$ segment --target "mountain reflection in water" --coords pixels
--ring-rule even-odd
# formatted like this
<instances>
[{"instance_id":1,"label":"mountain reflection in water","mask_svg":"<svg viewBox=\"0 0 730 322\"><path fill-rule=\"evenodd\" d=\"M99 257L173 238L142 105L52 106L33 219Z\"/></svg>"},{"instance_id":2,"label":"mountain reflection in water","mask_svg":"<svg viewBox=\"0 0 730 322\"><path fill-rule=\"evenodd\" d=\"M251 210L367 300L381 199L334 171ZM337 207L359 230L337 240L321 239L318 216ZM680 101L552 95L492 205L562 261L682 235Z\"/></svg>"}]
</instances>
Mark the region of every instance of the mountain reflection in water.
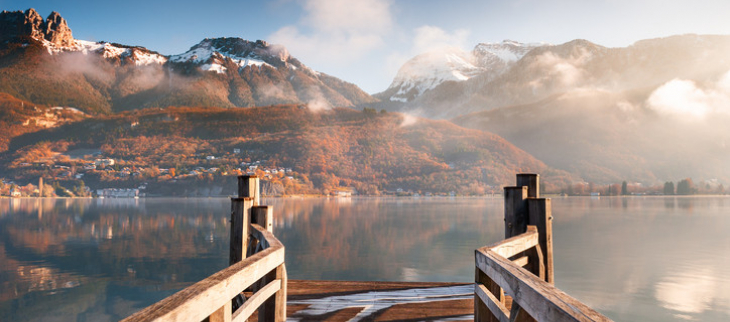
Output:
<instances>
[{"instance_id":1,"label":"mountain reflection in water","mask_svg":"<svg viewBox=\"0 0 730 322\"><path fill-rule=\"evenodd\" d=\"M4 320L67 320L90 321L119 320L227 266L230 202L227 198L213 199L0 199L0 317ZM730 200L726 197L628 197L575 198L553 198L556 286L615 320L657 321L680 320L726 320L730 318L730 223ZM274 232L286 247L286 264L291 279L426 281L468 282L474 278L474 249L501 240L504 232L502 198L465 198L425 197L417 198L304 198L264 199L264 203L275 206Z\"/></svg>"}]
</instances>

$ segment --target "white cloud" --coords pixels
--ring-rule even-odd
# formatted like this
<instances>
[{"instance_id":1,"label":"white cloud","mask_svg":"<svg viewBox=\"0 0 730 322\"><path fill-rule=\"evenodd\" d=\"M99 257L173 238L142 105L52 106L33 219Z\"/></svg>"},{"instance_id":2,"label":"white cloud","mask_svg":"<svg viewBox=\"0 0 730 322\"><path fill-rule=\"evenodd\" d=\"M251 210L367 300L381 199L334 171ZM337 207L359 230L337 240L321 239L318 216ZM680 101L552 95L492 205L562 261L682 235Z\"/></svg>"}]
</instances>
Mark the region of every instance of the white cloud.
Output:
<instances>
[{"instance_id":1,"label":"white cloud","mask_svg":"<svg viewBox=\"0 0 730 322\"><path fill-rule=\"evenodd\" d=\"M281 44L287 47L293 54L309 64L337 64L342 65L355 62L368 53L384 44L384 38L392 28L393 24L390 9L392 3L388 0L369 0L351 1L329 0L307 0L303 3L304 15L298 24L283 27L272 34L269 38L271 42Z\"/></svg>"},{"instance_id":2,"label":"white cloud","mask_svg":"<svg viewBox=\"0 0 730 322\"><path fill-rule=\"evenodd\" d=\"M713 113L728 113L730 106L730 72L728 72L716 83L704 88L699 86L694 81L675 79L666 83L654 91L650 96L647 101L648 106L658 112L669 115L684 116L689 116L697 118L703 118L707 115Z\"/></svg>"},{"instance_id":3,"label":"white cloud","mask_svg":"<svg viewBox=\"0 0 730 322\"><path fill-rule=\"evenodd\" d=\"M463 49L469 45L467 43L470 32L466 29L461 29L455 30L452 34L438 27L426 25L419 27L414 30L415 35L412 48L411 53L416 55L430 51L451 47L455 47Z\"/></svg>"}]
</instances>

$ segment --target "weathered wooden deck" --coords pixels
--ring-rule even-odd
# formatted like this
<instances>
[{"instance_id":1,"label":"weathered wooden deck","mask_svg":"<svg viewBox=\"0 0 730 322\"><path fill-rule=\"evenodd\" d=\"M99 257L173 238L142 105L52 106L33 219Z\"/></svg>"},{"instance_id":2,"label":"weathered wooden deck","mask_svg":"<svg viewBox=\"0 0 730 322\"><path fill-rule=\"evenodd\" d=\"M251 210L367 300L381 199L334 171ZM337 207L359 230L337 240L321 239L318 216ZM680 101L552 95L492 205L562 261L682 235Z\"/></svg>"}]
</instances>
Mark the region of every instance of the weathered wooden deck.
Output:
<instances>
[{"instance_id":1,"label":"weathered wooden deck","mask_svg":"<svg viewBox=\"0 0 730 322\"><path fill-rule=\"evenodd\" d=\"M474 285L470 283L430 283L408 282L375 282L288 280L287 321L453 321L473 321L474 305Z\"/></svg>"},{"instance_id":2,"label":"weathered wooden deck","mask_svg":"<svg viewBox=\"0 0 730 322\"><path fill-rule=\"evenodd\" d=\"M553 286L552 216L550 199L539 198L539 174L518 174L516 187L505 187L505 241L475 249L475 283L364 282L288 280L283 244L273 234L273 207L259 205L259 182L257 177L245 176L239 177L239 197L231 199L231 225L230 266L191 286L128 317L124 322L183 321L233 322L252 321L268 322L301 321L453 321L508 322L557 321L609 321L611 320Z\"/></svg>"}]
</instances>

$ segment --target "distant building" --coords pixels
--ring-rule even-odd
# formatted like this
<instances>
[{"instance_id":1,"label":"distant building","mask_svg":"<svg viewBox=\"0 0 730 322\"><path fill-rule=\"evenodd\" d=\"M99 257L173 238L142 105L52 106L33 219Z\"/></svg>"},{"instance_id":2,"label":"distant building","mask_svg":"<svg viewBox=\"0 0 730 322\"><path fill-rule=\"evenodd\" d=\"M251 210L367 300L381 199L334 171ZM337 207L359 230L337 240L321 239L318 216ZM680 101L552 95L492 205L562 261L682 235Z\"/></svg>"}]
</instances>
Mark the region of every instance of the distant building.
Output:
<instances>
[{"instance_id":1,"label":"distant building","mask_svg":"<svg viewBox=\"0 0 730 322\"><path fill-rule=\"evenodd\" d=\"M206 156L206 160L215 160L215 156Z\"/></svg>"},{"instance_id":2,"label":"distant building","mask_svg":"<svg viewBox=\"0 0 730 322\"><path fill-rule=\"evenodd\" d=\"M104 168L106 167L115 165L115 160L113 159L96 159L94 163L97 168Z\"/></svg>"},{"instance_id":3,"label":"distant building","mask_svg":"<svg viewBox=\"0 0 730 322\"><path fill-rule=\"evenodd\" d=\"M242 151L238 148L234 148L233 151L234 154L240 154L241 152Z\"/></svg>"}]
</instances>

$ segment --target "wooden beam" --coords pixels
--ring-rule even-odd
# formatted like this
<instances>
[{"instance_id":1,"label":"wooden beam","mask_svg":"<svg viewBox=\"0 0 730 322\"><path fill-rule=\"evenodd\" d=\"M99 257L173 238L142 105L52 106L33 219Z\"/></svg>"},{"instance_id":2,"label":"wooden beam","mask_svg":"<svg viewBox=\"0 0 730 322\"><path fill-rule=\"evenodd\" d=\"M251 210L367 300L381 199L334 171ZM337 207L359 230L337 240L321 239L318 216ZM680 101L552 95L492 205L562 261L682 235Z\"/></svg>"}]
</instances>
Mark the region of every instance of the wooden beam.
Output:
<instances>
[{"instance_id":1,"label":"wooden beam","mask_svg":"<svg viewBox=\"0 0 730 322\"><path fill-rule=\"evenodd\" d=\"M246 257L246 252L248 244L249 216L250 210L253 204L253 198L231 198L231 217L230 222L231 226L230 235L229 258L229 265L232 265L240 261Z\"/></svg>"},{"instance_id":2,"label":"wooden beam","mask_svg":"<svg viewBox=\"0 0 730 322\"><path fill-rule=\"evenodd\" d=\"M278 240L273 240L271 247L222 270L201 281L174 294L146 308L123 320L127 322L148 321L165 321L198 322L211 315L223 305L269 272L284 263L284 249ZM265 235L270 233L263 231Z\"/></svg>"},{"instance_id":3,"label":"wooden beam","mask_svg":"<svg viewBox=\"0 0 730 322\"><path fill-rule=\"evenodd\" d=\"M510 311L509 322L536 322L536 320L527 314L526 311L521 308L518 303L514 302L513 301L512 307Z\"/></svg>"},{"instance_id":4,"label":"wooden beam","mask_svg":"<svg viewBox=\"0 0 730 322\"><path fill-rule=\"evenodd\" d=\"M550 284L543 281L531 273L519 267L497 253L487 249L481 249L476 251L476 266L501 286L505 291L513 296L513 306L515 302L523 308L527 313L538 321L611 321L611 320Z\"/></svg>"},{"instance_id":5,"label":"wooden beam","mask_svg":"<svg viewBox=\"0 0 730 322\"><path fill-rule=\"evenodd\" d=\"M539 238L537 230L535 226L527 226L525 232L523 233L507 239L493 245L481 248L482 249L489 249L506 258L509 258L519 254L537 245L539 241Z\"/></svg>"},{"instance_id":6,"label":"wooden beam","mask_svg":"<svg viewBox=\"0 0 730 322\"><path fill-rule=\"evenodd\" d=\"M245 175L238 177L238 197L244 197L253 198L255 206L260 205L260 191L259 178L256 176Z\"/></svg>"},{"instance_id":7,"label":"wooden beam","mask_svg":"<svg viewBox=\"0 0 730 322\"><path fill-rule=\"evenodd\" d=\"M539 243L543 253L543 264L545 268L545 280L549 283L554 284L553 240L552 223L553 219L551 209L551 199L539 198L541 199L528 199L527 202L528 207L529 225L533 225L536 226L539 236Z\"/></svg>"},{"instance_id":8,"label":"wooden beam","mask_svg":"<svg viewBox=\"0 0 730 322\"><path fill-rule=\"evenodd\" d=\"M539 187L540 182L539 178L539 174L529 173L522 173L516 175L516 186L520 187L521 186L528 186L528 198L539 198L540 194Z\"/></svg>"},{"instance_id":9,"label":"wooden beam","mask_svg":"<svg viewBox=\"0 0 730 322\"><path fill-rule=\"evenodd\" d=\"M525 232L527 227L527 217L526 200L528 193L528 187L524 186L525 187L505 187L504 190L505 202L504 206L505 214L505 238L509 238L521 234Z\"/></svg>"},{"instance_id":10,"label":"wooden beam","mask_svg":"<svg viewBox=\"0 0 730 322\"><path fill-rule=\"evenodd\" d=\"M243 321L247 321L254 311L255 311L261 307L267 299L271 298L275 293L281 289L281 280L273 280L267 284L251 296L243 305L243 306L233 313L233 322ZM261 313L259 314L259 321L267 321L262 319Z\"/></svg>"},{"instance_id":11,"label":"wooden beam","mask_svg":"<svg viewBox=\"0 0 730 322\"><path fill-rule=\"evenodd\" d=\"M486 307L491 315L494 321L505 322L509 322L509 312L502 302L493 295L484 285L480 284L475 284L475 304L478 302ZM475 321L483 321L485 320L479 319L475 315Z\"/></svg>"},{"instance_id":12,"label":"wooden beam","mask_svg":"<svg viewBox=\"0 0 730 322\"><path fill-rule=\"evenodd\" d=\"M270 232L273 232L273 206L253 206L251 211L252 215L252 223L255 223L265 228Z\"/></svg>"},{"instance_id":13,"label":"wooden beam","mask_svg":"<svg viewBox=\"0 0 730 322\"><path fill-rule=\"evenodd\" d=\"M227 301L224 305L224 306L215 311L212 315L208 317L207 321L210 322L232 322L232 305L231 301Z\"/></svg>"},{"instance_id":14,"label":"wooden beam","mask_svg":"<svg viewBox=\"0 0 730 322\"><path fill-rule=\"evenodd\" d=\"M527 265L530 264L528 256L523 256L516 259L513 259L512 262L516 265L523 268Z\"/></svg>"}]
</instances>

